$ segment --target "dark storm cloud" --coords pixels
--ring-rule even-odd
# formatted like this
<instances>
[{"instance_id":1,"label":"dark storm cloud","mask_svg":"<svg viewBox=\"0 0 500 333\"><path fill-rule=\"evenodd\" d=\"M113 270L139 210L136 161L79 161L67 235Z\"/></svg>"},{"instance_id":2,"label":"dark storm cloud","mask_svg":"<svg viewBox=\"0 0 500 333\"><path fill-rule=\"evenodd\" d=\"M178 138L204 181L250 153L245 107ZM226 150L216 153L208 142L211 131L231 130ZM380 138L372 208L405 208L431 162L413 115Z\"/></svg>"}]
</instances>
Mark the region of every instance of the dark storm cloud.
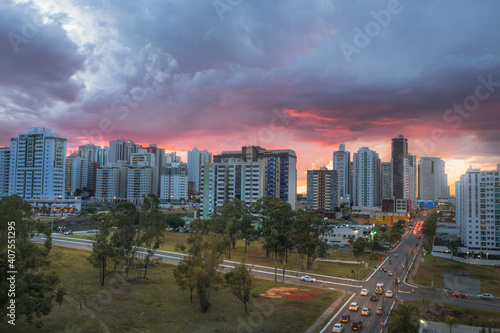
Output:
<instances>
[{"instance_id":1,"label":"dark storm cloud","mask_svg":"<svg viewBox=\"0 0 500 333\"><path fill-rule=\"evenodd\" d=\"M414 1L264 1L221 2L228 5L223 13L214 7L214 1L176 1L154 0L150 1L94 1L85 13L95 13L91 27L100 27L99 33L79 32L93 37L92 42L80 43L68 38L60 22L72 22L71 14L59 14L53 23L44 25L29 43L20 45L20 54L1 55L2 89L1 107L33 112L57 101L65 102L47 114L56 133L58 127L75 133L72 141L77 144L76 137L106 141L123 135L153 142L164 142L200 139L207 142L237 138L232 143L270 126L276 108L291 118L284 131L296 140L315 143L322 147L336 145L341 139L372 142L384 140L401 133L424 139L437 127L450 132L448 144L464 133L475 133L477 140L491 147L500 140L495 131L499 124L496 111L500 98L500 86L469 116L462 116L459 126L444 120L445 112L474 93L481 77L492 76L494 82L500 82L500 22L497 17L500 4L494 1L470 2L443 1L422 3ZM24 13L34 11L30 6L11 5L1 11L2 50L10 47L4 36L11 31L19 31ZM273 145L290 145L290 141L282 141L277 134ZM389 12L391 17L382 24L376 19ZM359 43L360 31L369 38L369 43ZM1 115L3 121L18 124L18 120ZM380 30L367 32L367 28L377 23ZM356 52L346 53L345 45L349 45ZM79 73L82 81L76 81L74 73Z\"/></svg>"},{"instance_id":2,"label":"dark storm cloud","mask_svg":"<svg viewBox=\"0 0 500 333\"><path fill-rule=\"evenodd\" d=\"M62 26L62 18L54 17L52 23L43 23L39 12L29 4L15 4L9 1L0 3L0 91L4 101L1 112L6 113L17 111L38 112L45 106L49 106L58 101L69 103L77 102L78 92L83 88L83 83L71 77L77 72L83 69L83 58L78 52L78 46L68 38Z\"/></svg>"}]
</instances>

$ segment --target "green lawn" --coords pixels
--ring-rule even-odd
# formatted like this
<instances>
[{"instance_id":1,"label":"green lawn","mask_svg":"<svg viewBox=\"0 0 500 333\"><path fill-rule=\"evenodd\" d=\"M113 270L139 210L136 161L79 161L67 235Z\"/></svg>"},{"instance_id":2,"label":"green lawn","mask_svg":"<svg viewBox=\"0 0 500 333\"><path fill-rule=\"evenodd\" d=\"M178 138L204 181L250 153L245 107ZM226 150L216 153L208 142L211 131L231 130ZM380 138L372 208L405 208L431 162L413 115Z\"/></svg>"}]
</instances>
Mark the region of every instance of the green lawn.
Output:
<instances>
[{"instance_id":1,"label":"green lawn","mask_svg":"<svg viewBox=\"0 0 500 333\"><path fill-rule=\"evenodd\" d=\"M67 290L67 296L61 306L55 303L51 313L46 317L44 328L38 330L23 323L18 319L15 327L4 323L0 324L0 331L7 332L236 332L241 325L240 332L246 332L252 329L256 332L303 332L342 294L329 290L325 290L311 302L264 298L257 295L275 286L298 287L294 285L278 283L267 280L255 279L253 296L249 306L249 315L244 314L244 305L226 290L212 291L210 301L212 305L208 313L200 313L196 295L193 303L189 303L189 292L179 290L174 283L173 272L174 265L160 264L150 270L148 274L149 280L142 280L136 284L120 283L120 274L116 277L108 276L104 287L100 287L98 271L92 268L86 259L89 255L89 251L54 246L51 253L52 262L50 269L56 271L61 277L61 286ZM83 306L82 310L77 309L80 302Z\"/></svg>"},{"instance_id":2,"label":"green lawn","mask_svg":"<svg viewBox=\"0 0 500 333\"><path fill-rule=\"evenodd\" d=\"M474 265L455 261L448 259L439 257L435 257L431 255L425 255L423 264L421 261L419 264L418 270L414 277L415 283L424 286L430 287L433 279L434 279L434 285L439 288L443 288L443 273L452 272L473 272L473 278L481 280L481 293L490 293L497 297L500 297L500 284L498 282L500 270L492 267Z\"/></svg>"}]
</instances>

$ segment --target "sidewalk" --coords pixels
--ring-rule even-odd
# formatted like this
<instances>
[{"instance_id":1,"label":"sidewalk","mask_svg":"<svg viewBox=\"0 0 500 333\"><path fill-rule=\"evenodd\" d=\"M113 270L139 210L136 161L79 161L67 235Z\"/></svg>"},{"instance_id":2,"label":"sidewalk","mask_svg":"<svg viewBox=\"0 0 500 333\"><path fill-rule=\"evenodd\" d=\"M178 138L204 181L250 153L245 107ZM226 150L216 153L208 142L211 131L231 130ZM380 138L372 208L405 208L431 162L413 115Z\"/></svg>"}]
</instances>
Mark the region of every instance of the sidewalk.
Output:
<instances>
[{"instance_id":1,"label":"sidewalk","mask_svg":"<svg viewBox=\"0 0 500 333\"><path fill-rule=\"evenodd\" d=\"M343 301L348 299L352 295L351 293L347 294L344 293L342 296L337 299L334 303L330 305L324 313L320 316L318 318L305 332L306 333L315 333L327 323L331 318L330 318L334 313L336 309Z\"/></svg>"}]
</instances>

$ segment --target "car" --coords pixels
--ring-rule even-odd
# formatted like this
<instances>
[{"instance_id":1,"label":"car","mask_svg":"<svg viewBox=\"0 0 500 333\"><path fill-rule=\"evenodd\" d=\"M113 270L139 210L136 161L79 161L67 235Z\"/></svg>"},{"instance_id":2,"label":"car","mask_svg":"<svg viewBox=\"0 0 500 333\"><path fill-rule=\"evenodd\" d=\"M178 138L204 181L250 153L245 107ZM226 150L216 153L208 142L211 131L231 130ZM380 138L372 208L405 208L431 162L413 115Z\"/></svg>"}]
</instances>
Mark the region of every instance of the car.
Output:
<instances>
[{"instance_id":1,"label":"car","mask_svg":"<svg viewBox=\"0 0 500 333\"><path fill-rule=\"evenodd\" d=\"M346 323L348 323L350 320L350 316L349 314L345 314L341 316L340 321Z\"/></svg>"},{"instance_id":2,"label":"car","mask_svg":"<svg viewBox=\"0 0 500 333\"><path fill-rule=\"evenodd\" d=\"M365 315L366 316L370 315L370 308L366 307L364 307L363 309L362 307L361 315Z\"/></svg>"},{"instance_id":3,"label":"car","mask_svg":"<svg viewBox=\"0 0 500 333\"><path fill-rule=\"evenodd\" d=\"M343 332L344 330L344 325L339 323L336 323L333 327L332 333L333 332Z\"/></svg>"},{"instance_id":4,"label":"car","mask_svg":"<svg viewBox=\"0 0 500 333\"><path fill-rule=\"evenodd\" d=\"M100 232L96 229L91 229L86 232L88 233L96 233Z\"/></svg>"},{"instance_id":5,"label":"car","mask_svg":"<svg viewBox=\"0 0 500 333\"><path fill-rule=\"evenodd\" d=\"M383 315L384 311L383 312L383 308L384 307L380 306L378 308L377 306L376 314L379 315Z\"/></svg>"},{"instance_id":6,"label":"car","mask_svg":"<svg viewBox=\"0 0 500 333\"><path fill-rule=\"evenodd\" d=\"M375 289L375 293L378 294L383 294L383 288L381 287L376 287Z\"/></svg>"},{"instance_id":7,"label":"car","mask_svg":"<svg viewBox=\"0 0 500 333\"><path fill-rule=\"evenodd\" d=\"M491 300L493 301L494 299L493 295L489 294L482 294L477 296L482 299Z\"/></svg>"},{"instance_id":8,"label":"car","mask_svg":"<svg viewBox=\"0 0 500 333\"><path fill-rule=\"evenodd\" d=\"M362 330L363 325L362 321L358 320L359 321L354 321L351 325L351 329L355 331L359 331Z\"/></svg>"},{"instance_id":9,"label":"car","mask_svg":"<svg viewBox=\"0 0 500 333\"><path fill-rule=\"evenodd\" d=\"M392 271L388 271L388 275L391 276L395 275L394 274Z\"/></svg>"},{"instance_id":10,"label":"car","mask_svg":"<svg viewBox=\"0 0 500 333\"><path fill-rule=\"evenodd\" d=\"M461 294L457 293L455 293L455 292L451 294L452 297L461 298L468 298L468 295L467 294L459 293Z\"/></svg>"},{"instance_id":11,"label":"car","mask_svg":"<svg viewBox=\"0 0 500 333\"><path fill-rule=\"evenodd\" d=\"M391 290L387 290L386 294L385 292L385 297L387 297L392 298L393 296L393 292Z\"/></svg>"},{"instance_id":12,"label":"car","mask_svg":"<svg viewBox=\"0 0 500 333\"><path fill-rule=\"evenodd\" d=\"M73 231L71 230L64 233L66 235L73 235Z\"/></svg>"},{"instance_id":13,"label":"car","mask_svg":"<svg viewBox=\"0 0 500 333\"><path fill-rule=\"evenodd\" d=\"M397 284L401 283L401 282L400 278L396 278L395 280L394 278L394 283Z\"/></svg>"},{"instance_id":14,"label":"car","mask_svg":"<svg viewBox=\"0 0 500 333\"><path fill-rule=\"evenodd\" d=\"M381 270L382 273L385 273L387 271L386 267L382 267Z\"/></svg>"},{"instance_id":15,"label":"car","mask_svg":"<svg viewBox=\"0 0 500 333\"><path fill-rule=\"evenodd\" d=\"M357 311L359 308L359 304L356 302L352 302L349 307L349 310L352 311Z\"/></svg>"},{"instance_id":16,"label":"car","mask_svg":"<svg viewBox=\"0 0 500 333\"><path fill-rule=\"evenodd\" d=\"M307 276L303 276L299 279L302 281L309 282L316 282L316 279L310 276L305 275Z\"/></svg>"},{"instance_id":17,"label":"car","mask_svg":"<svg viewBox=\"0 0 500 333\"><path fill-rule=\"evenodd\" d=\"M368 289L362 289L360 295L365 296L369 295L368 294Z\"/></svg>"},{"instance_id":18,"label":"car","mask_svg":"<svg viewBox=\"0 0 500 333\"><path fill-rule=\"evenodd\" d=\"M385 284L383 283L378 283L377 282L376 287L379 287L384 288L385 286Z\"/></svg>"},{"instance_id":19,"label":"car","mask_svg":"<svg viewBox=\"0 0 500 333\"><path fill-rule=\"evenodd\" d=\"M372 294L370 298L371 301L377 301L378 300L378 296L376 294Z\"/></svg>"}]
</instances>

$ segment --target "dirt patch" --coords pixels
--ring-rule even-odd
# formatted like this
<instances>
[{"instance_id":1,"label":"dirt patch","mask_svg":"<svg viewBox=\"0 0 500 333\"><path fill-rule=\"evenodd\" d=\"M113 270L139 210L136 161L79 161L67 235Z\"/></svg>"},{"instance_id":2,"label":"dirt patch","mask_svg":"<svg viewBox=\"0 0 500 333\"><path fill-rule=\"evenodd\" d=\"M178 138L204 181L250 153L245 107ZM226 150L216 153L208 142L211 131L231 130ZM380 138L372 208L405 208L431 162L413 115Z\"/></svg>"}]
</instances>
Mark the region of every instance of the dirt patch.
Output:
<instances>
[{"instance_id":1,"label":"dirt patch","mask_svg":"<svg viewBox=\"0 0 500 333\"><path fill-rule=\"evenodd\" d=\"M292 300L311 301L323 292L318 290L301 289L297 288L281 287L275 287L270 289L266 292L259 295L263 297L291 299Z\"/></svg>"}]
</instances>

